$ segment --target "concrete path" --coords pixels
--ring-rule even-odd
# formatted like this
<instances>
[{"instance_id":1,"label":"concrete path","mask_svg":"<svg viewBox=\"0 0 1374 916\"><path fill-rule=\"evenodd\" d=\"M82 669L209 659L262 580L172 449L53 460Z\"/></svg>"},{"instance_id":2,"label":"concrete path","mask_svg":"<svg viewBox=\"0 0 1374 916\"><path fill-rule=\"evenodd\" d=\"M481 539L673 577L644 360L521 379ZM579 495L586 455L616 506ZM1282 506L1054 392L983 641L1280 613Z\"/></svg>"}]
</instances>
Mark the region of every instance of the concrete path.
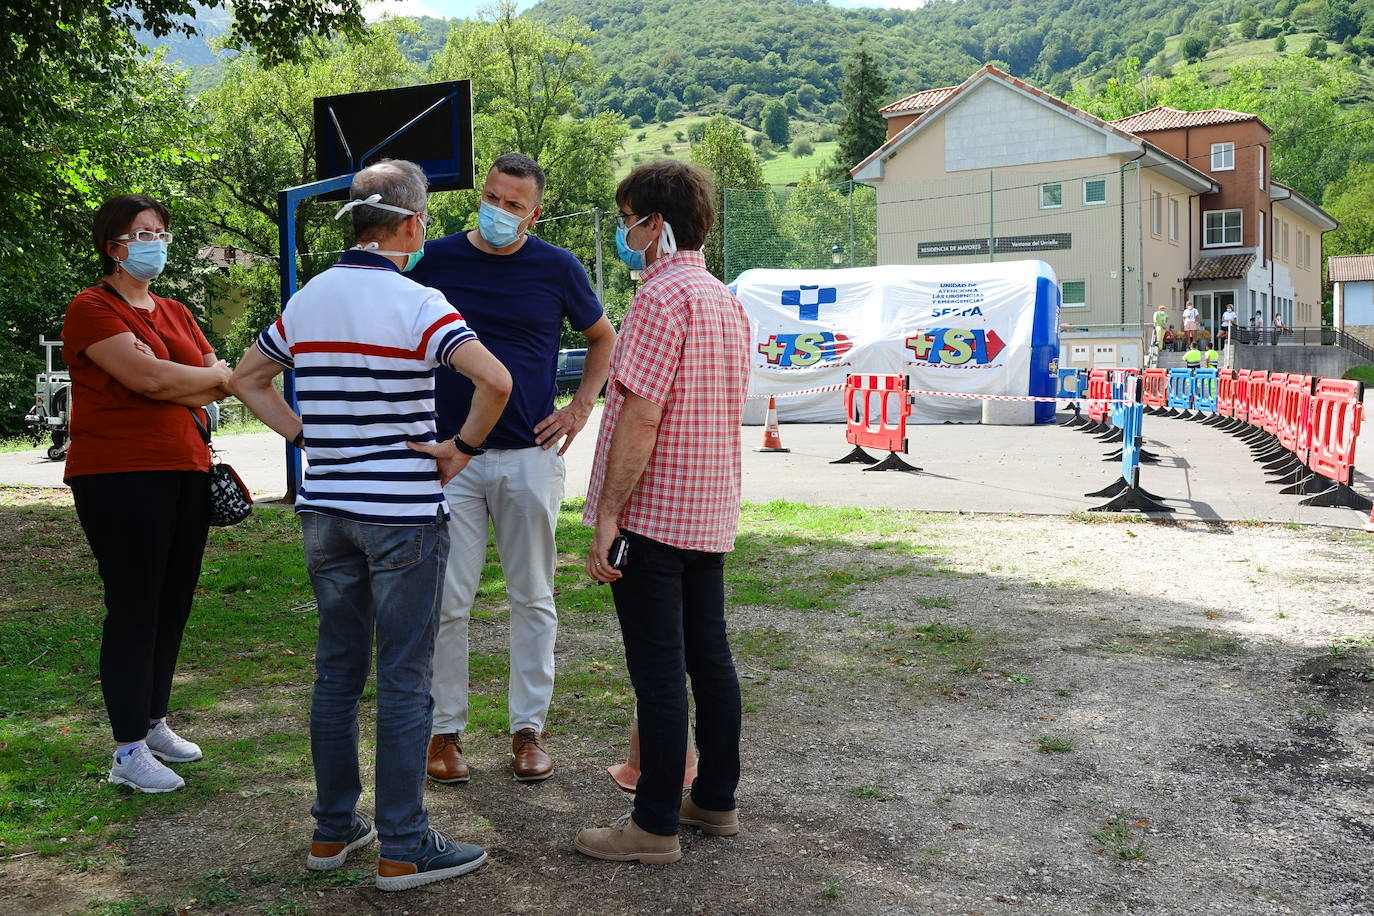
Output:
<instances>
[{"instance_id":1,"label":"concrete path","mask_svg":"<svg viewBox=\"0 0 1374 916\"><path fill-rule=\"evenodd\" d=\"M1107 486L1120 477L1120 463L1101 460L1113 448L1073 429L1056 426L1018 427L971 425L910 426L908 462L924 469L919 473L865 472L860 465L829 464L849 451L841 424L782 424L781 437L790 453L756 453L763 431L758 425L740 429L744 449L744 498L752 503L785 500L824 505L907 508L934 511L1060 515L1089 509L1108 500L1083 496ZM1178 520L1292 522L1362 529L1369 515L1352 510L1302 507L1297 496L1281 496L1251 457L1248 447L1236 438L1201 424L1146 416L1144 423L1145 447L1162 457L1159 465L1142 465L1141 487L1164 498ZM284 492L283 444L274 434L219 436L215 442L224 460L233 465L255 493L266 495ZM60 488L62 464L48 461L41 450L0 455L0 483ZM567 497L585 496L599 416L598 412L568 452ZM1357 449L1357 489L1374 496L1374 434L1366 424Z\"/></svg>"}]
</instances>

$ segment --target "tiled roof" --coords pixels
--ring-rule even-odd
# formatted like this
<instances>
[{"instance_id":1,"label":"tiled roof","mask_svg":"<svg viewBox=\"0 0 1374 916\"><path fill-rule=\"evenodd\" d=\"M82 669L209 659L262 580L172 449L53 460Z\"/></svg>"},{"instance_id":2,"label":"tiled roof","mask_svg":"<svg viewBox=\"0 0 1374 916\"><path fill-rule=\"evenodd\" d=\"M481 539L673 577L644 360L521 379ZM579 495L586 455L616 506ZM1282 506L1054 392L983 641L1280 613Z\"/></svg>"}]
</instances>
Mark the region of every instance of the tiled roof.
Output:
<instances>
[{"instance_id":1,"label":"tiled roof","mask_svg":"<svg viewBox=\"0 0 1374 916\"><path fill-rule=\"evenodd\" d=\"M919 91L880 109L879 113L886 116L907 113L913 113L925 111L940 103L959 88L958 86L944 87Z\"/></svg>"},{"instance_id":2,"label":"tiled roof","mask_svg":"<svg viewBox=\"0 0 1374 916\"><path fill-rule=\"evenodd\" d=\"M1374 254L1358 255L1334 256L1328 258L1328 282L1344 282L1374 280Z\"/></svg>"},{"instance_id":3,"label":"tiled roof","mask_svg":"<svg viewBox=\"0 0 1374 916\"><path fill-rule=\"evenodd\" d=\"M1250 120L1259 120L1256 115L1224 109L1215 109L1199 111L1184 111L1164 106L1158 106L1146 111L1113 121L1116 126L1133 133L1239 122Z\"/></svg>"},{"instance_id":4,"label":"tiled roof","mask_svg":"<svg viewBox=\"0 0 1374 916\"><path fill-rule=\"evenodd\" d=\"M1185 279L1191 280L1235 279L1245 277L1255 258L1255 254L1237 254L1203 258L1195 264Z\"/></svg>"}]
</instances>

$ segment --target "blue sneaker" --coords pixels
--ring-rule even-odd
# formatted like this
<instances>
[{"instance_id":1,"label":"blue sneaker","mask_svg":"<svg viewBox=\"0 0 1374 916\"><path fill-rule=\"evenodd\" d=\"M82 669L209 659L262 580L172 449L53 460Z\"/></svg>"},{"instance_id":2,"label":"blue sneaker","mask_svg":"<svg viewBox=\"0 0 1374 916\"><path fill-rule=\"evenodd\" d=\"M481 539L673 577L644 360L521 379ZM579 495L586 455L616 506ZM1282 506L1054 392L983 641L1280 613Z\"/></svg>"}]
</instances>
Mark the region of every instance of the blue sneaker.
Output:
<instances>
[{"instance_id":1,"label":"blue sneaker","mask_svg":"<svg viewBox=\"0 0 1374 916\"><path fill-rule=\"evenodd\" d=\"M329 870L341 867L351 852L368 845L376 839L378 833L371 821L363 815L355 813L352 827L348 836L344 840L334 841L323 839L318 828L313 835L306 866L309 870Z\"/></svg>"},{"instance_id":2,"label":"blue sneaker","mask_svg":"<svg viewBox=\"0 0 1374 916\"><path fill-rule=\"evenodd\" d=\"M379 858L376 888L385 891L399 891L466 874L482 866L488 860L485 850L475 845L453 841L432 827L424 845L414 856L401 859Z\"/></svg>"}]
</instances>

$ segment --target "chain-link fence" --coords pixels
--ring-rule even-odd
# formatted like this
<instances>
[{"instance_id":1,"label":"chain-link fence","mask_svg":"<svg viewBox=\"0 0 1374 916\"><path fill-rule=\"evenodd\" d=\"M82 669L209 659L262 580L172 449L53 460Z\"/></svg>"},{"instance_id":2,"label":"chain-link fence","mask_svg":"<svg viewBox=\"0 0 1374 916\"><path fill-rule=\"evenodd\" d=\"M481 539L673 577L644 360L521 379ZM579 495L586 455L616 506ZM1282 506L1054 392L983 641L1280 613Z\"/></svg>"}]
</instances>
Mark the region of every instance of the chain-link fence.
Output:
<instances>
[{"instance_id":1,"label":"chain-link fence","mask_svg":"<svg viewBox=\"0 0 1374 916\"><path fill-rule=\"evenodd\" d=\"M803 269L876 265L876 234L877 194L872 187L851 182L832 184L811 184L759 190L726 189L724 196L724 280L729 284L744 270L757 267Z\"/></svg>"}]
</instances>

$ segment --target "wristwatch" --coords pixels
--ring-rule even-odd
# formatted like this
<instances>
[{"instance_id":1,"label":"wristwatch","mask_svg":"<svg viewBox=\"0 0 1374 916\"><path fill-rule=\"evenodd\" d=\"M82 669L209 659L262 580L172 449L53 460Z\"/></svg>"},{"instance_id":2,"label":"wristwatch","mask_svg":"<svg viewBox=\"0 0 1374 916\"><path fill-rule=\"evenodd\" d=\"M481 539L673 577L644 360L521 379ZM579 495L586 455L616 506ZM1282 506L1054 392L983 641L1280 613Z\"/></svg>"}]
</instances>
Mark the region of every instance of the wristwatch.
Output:
<instances>
[{"instance_id":1,"label":"wristwatch","mask_svg":"<svg viewBox=\"0 0 1374 916\"><path fill-rule=\"evenodd\" d=\"M464 442L459 435L455 434L452 441L454 442L456 448L462 453L472 457L483 455L487 450L482 447L473 447Z\"/></svg>"}]
</instances>

